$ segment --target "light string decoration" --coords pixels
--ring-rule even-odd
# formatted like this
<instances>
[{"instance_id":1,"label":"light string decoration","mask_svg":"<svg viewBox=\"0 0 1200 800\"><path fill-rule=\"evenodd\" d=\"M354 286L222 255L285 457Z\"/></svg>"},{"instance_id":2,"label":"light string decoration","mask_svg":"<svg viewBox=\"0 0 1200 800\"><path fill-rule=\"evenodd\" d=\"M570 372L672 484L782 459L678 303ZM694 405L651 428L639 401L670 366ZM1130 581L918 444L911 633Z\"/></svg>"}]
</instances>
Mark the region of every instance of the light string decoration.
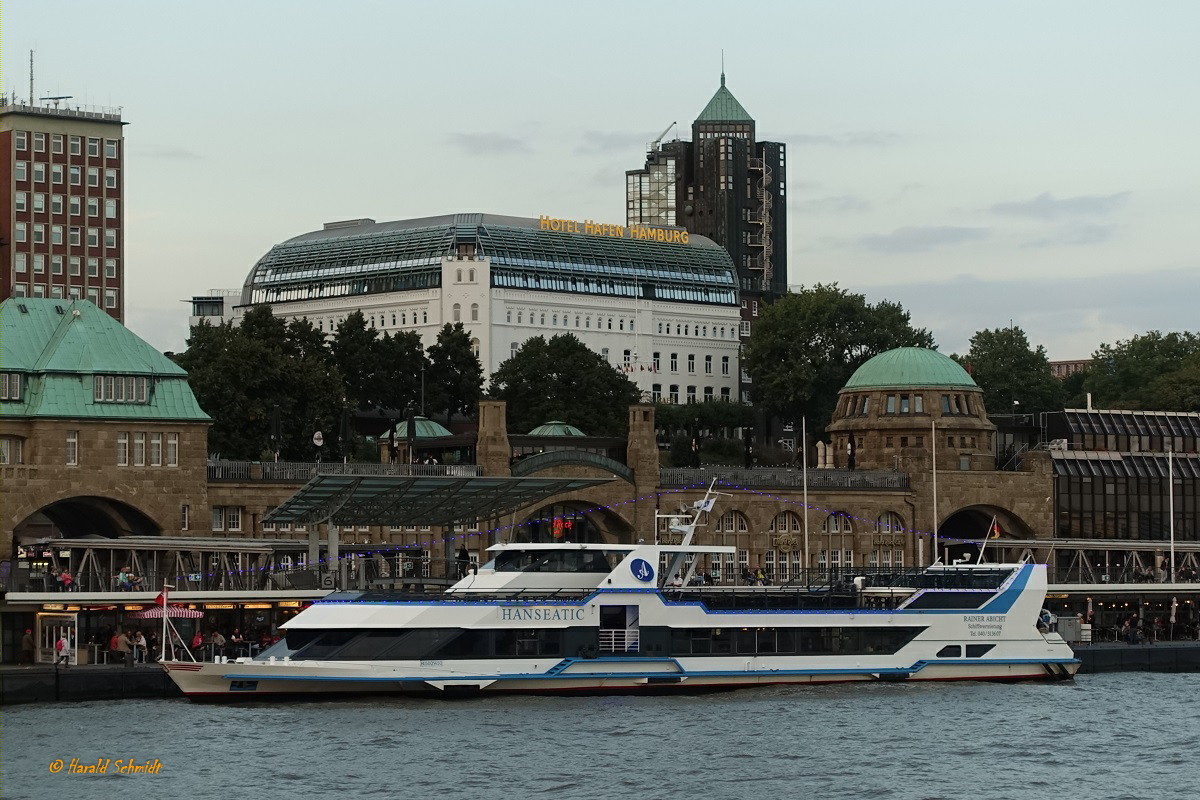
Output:
<instances>
[{"instance_id":1,"label":"light string decoration","mask_svg":"<svg viewBox=\"0 0 1200 800\"><path fill-rule=\"evenodd\" d=\"M357 549L353 552L340 555L335 559L321 558L302 567L292 567L295 571L310 570L315 566L328 565L359 556L394 555L410 549L422 549L426 546L448 545L456 541L466 542L472 537L490 536L527 527L535 523L547 521L543 518L533 518L521 523L501 526L487 530L471 531L439 539L430 539L424 542L384 546L371 550ZM839 516L875 527L877 522L871 519L794 500L775 494L724 481L717 481L714 486L764 498L773 501L832 516ZM664 497L709 488L707 483L697 483L611 504L582 509L577 512L586 514L602 511L612 511L618 508ZM207 572L205 576L210 578L220 575L236 576L268 571L285 571L273 566L264 566L250 569ZM887 528L888 533L897 531L932 540L933 533L916 529L891 526ZM961 544L979 544L980 538L966 539L947 536L939 530L938 535L939 541ZM176 579L181 580L183 576L177 574Z\"/></svg>"}]
</instances>

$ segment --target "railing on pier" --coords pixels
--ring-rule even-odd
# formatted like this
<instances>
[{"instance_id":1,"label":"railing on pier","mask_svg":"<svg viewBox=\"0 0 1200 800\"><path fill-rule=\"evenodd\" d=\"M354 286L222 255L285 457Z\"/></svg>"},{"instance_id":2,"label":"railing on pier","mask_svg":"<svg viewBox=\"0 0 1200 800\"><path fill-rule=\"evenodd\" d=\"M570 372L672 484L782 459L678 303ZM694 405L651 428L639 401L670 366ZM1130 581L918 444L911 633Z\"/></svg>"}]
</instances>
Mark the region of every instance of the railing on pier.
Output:
<instances>
[{"instance_id":1,"label":"railing on pier","mask_svg":"<svg viewBox=\"0 0 1200 800\"><path fill-rule=\"evenodd\" d=\"M771 468L742 469L720 466L699 469L669 468L660 470L660 485L667 487L676 487L702 484L706 485L716 478L719 484L764 488L801 488L804 484L804 473L803 469ZM877 470L808 469L807 486L813 490L839 489L844 490L907 490L909 486L909 475L905 472Z\"/></svg>"},{"instance_id":2,"label":"railing on pier","mask_svg":"<svg viewBox=\"0 0 1200 800\"><path fill-rule=\"evenodd\" d=\"M405 476L438 477L475 477L482 474L482 469L479 465L465 464L404 464L321 462L257 462L210 459L207 466L207 473L209 481L304 483L316 475Z\"/></svg>"}]
</instances>

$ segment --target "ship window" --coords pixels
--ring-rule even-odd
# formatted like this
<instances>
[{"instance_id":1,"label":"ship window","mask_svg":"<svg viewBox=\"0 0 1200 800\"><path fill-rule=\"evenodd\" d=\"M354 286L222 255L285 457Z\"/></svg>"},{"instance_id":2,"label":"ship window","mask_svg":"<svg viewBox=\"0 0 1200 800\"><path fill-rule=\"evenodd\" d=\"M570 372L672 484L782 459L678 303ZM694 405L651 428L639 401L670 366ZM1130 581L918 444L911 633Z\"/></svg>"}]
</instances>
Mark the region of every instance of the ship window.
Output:
<instances>
[{"instance_id":1,"label":"ship window","mask_svg":"<svg viewBox=\"0 0 1200 800\"><path fill-rule=\"evenodd\" d=\"M608 573L615 567L613 560L619 553L593 550L505 550L481 568L492 569L498 572L535 572Z\"/></svg>"},{"instance_id":2,"label":"ship window","mask_svg":"<svg viewBox=\"0 0 1200 800\"><path fill-rule=\"evenodd\" d=\"M966 656L970 658L978 658L983 656L996 646L992 644L968 644L966 647Z\"/></svg>"},{"instance_id":3,"label":"ship window","mask_svg":"<svg viewBox=\"0 0 1200 800\"><path fill-rule=\"evenodd\" d=\"M947 645L937 652L937 657L942 658L957 658L962 656L962 647L959 645Z\"/></svg>"}]
</instances>

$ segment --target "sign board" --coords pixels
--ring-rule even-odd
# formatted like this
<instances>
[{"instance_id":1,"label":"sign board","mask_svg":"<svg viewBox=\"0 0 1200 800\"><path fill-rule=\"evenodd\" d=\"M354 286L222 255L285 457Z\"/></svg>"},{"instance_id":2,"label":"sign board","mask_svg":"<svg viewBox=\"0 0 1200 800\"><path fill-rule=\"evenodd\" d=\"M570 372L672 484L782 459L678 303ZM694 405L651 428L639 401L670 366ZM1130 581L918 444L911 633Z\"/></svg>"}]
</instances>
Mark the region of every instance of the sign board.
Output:
<instances>
[{"instance_id":1,"label":"sign board","mask_svg":"<svg viewBox=\"0 0 1200 800\"><path fill-rule=\"evenodd\" d=\"M315 446L319 447L323 446L324 442L324 438L322 432L318 430L314 433L312 441Z\"/></svg>"}]
</instances>

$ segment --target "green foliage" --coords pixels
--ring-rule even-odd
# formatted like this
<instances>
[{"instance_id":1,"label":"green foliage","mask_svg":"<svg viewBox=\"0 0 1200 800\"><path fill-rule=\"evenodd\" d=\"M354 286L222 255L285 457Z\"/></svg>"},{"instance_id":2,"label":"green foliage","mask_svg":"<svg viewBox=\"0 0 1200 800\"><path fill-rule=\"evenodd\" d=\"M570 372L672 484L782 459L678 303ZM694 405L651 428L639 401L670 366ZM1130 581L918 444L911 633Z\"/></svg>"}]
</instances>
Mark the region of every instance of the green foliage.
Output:
<instances>
[{"instance_id":1,"label":"green foliage","mask_svg":"<svg viewBox=\"0 0 1200 800\"><path fill-rule=\"evenodd\" d=\"M1102 344L1092 357L1093 363L1083 382L1083 391L1092 393L1095 407L1166 411L1198 411L1200 407L1196 400L1200 388L1197 383L1198 357L1200 353L1200 335L1190 332L1162 334L1156 330L1112 345Z\"/></svg>"},{"instance_id":2,"label":"green foliage","mask_svg":"<svg viewBox=\"0 0 1200 800\"><path fill-rule=\"evenodd\" d=\"M361 410L371 410L382 406L381 389L378 373L380 363L379 343L376 330L369 327L361 311L354 311L338 324L335 334L329 345L331 359L341 372L344 381L346 402L352 407Z\"/></svg>"},{"instance_id":3,"label":"green foliage","mask_svg":"<svg viewBox=\"0 0 1200 800\"><path fill-rule=\"evenodd\" d=\"M506 402L509 429L523 434L547 421L559 420L575 426L592 436L624 436L628 422L628 407L639 402L640 392L632 381L571 334L558 334L548 340L540 335L526 340L515 355L501 364L492 377L489 396Z\"/></svg>"},{"instance_id":4,"label":"green foliage","mask_svg":"<svg viewBox=\"0 0 1200 800\"><path fill-rule=\"evenodd\" d=\"M339 454L336 428L342 405L342 387L340 371L330 365L323 351L314 349L310 325L305 321L287 323L274 317L267 306L259 306L248 311L238 328L229 323L216 327L203 323L192 329L187 348L176 360L188 372L190 384L202 408L214 419L208 438L209 450L231 459L255 459L278 448L283 459L310 460L316 455L310 440L315 429L326 433L325 457ZM273 420L279 419L280 441L272 442Z\"/></svg>"},{"instance_id":5,"label":"green foliage","mask_svg":"<svg viewBox=\"0 0 1200 800\"><path fill-rule=\"evenodd\" d=\"M749 427L754 424L754 411L750 405L721 400L704 400L706 401L681 404L659 403L655 404L655 420L657 428L667 432L699 430L706 431L730 431L736 428Z\"/></svg>"},{"instance_id":6,"label":"green foliage","mask_svg":"<svg viewBox=\"0 0 1200 800\"><path fill-rule=\"evenodd\" d=\"M483 377L481 364L473 349L471 337L461 322L452 325L446 324L439 333L436 343L428 349L429 364L426 376L426 391L428 408L446 412L447 425L454 414L473 415L482 396Z\"/></svg>"},{"instance_id":7,"label":"green foliage","mask_svg":"<svg viewBox=\"0 0 1200 800\"><path fill-rule=\"evenodd\" d=\"M967 369L983 391L985 407L990 414L1038 414L1042 412L1057 411L1063 409L1064 391L1063 383L1054 377L1044 346L1031 347L1025 333L1019 326L999 329L977 331L970 341L970 349L965 356L951 356Z\"/></svg>"},{"instance_id":8,"label":"green foliage","mask_svg":"<svg viewBox=\"0 0 1200 800\"><path fill-rule=\"evenodd\" d=\"M850 293L836 285L818 285L786 296L765 308L744 351L742 364L751 377L751 400L782 420L794 421L806 416L813 431L819 433L828 423L840 389L859 366L877 354L902 346L934 347L933 337L926 329L913 329L908 312L890 300L868 305L863 295Z\"/></svg>"}]
</instances>

